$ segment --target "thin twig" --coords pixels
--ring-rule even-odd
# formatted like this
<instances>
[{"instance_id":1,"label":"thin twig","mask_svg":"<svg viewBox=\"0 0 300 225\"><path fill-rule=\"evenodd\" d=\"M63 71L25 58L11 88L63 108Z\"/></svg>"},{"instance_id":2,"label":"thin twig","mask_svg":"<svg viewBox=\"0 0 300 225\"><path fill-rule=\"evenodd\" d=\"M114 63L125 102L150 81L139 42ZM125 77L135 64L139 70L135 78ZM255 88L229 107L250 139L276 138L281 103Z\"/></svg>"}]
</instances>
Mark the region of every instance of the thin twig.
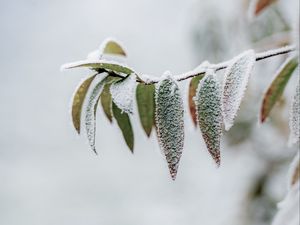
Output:
<instances>
[{"instance_id":1,"label":"thin twig","mask_svg":"<svg viewBox=\"0 0 300 225\"><path fill-rule=\"evenodd\" d=\"M177 75L173 76L175 80L180 81L188 79L197 76L205 74L205 73L207 69L212 69L216 71L222 70L227 68L232 60L228 60L217 64L211 64L207 67L205 68L201 68L190 71ZM277 48L279 49L270 50L259 53L256 54L256 61L264 60L265 59L280 55L286 54L290 52L295 51L295 46L285 46L287 47ZM138 82L148 84L153 84L159 82L159 78L147 75L142 75L138 77L140 78L136 81Z\"/></svg>"}]
</instances>

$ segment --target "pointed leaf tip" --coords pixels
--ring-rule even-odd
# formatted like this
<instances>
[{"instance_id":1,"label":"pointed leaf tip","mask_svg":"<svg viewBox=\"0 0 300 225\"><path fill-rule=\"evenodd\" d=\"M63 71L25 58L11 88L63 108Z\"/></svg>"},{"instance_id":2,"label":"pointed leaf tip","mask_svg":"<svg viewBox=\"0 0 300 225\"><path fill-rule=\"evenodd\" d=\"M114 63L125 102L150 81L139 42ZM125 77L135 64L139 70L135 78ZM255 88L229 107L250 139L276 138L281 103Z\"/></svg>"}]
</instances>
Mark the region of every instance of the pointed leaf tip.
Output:
<instances>
[{"instance_id":1,"label":"pointed leaf tip","mask_svg":"<svg viewBox=\"0 0 300 225\"><path fill-rule=\"evenodd\" d=\"M275 104L280 98L281 97L286 86L291 76L298 65L298 58L296 57L290 57L284 62L275 74L275 77L265 93L263 99L260 112L260 122L263 123L269 115Z\"/></svg>"},{"instance_id":2,"label":"pointed leaf tip","mask_svg":"<svg viewBox=\"0 0 300 225\"><path fill-rule=\"evenodd\" d=\"M197 111L197 118L200 129L208 150L210 154L219 167L221 159L220 152L220 143L222 132L222 114L221 103L222 105L221 96L221 88L215 74L210 72L207 72L204 78L200 82L197 89L197 93L195 98L195 102Z\"/></svg>"},{"instance_id":3,"label":"pointed leaf tip","mask_svg":"<svg viewBox=\"0 0 300 225\"><path fill-rule=\"evenodd\" d=\"M113 101L112 103L112 107L113 115L116 120L119 127L121 131L125 141L128 147L133 154L134 151L134 136L131 124L130 119L127 113L122 111Z\"/></svg>"},{"instance_id":4,"label":"pointed leaf tip","mask_svg":"<svg viewBox=\"0 0 300 225\"><path fill-rule=\"evenodd\" d=\"M240 107L248 82L251 73L255 62L255 52L252 50L248 50L233 59L231 63L227 68L225 72L224 79L223 91L222 104L223 117L225 129L227 131L233 126L234 120Z\"/></svg>"},{"instance_id":5,"label":"pointed leaf tip","mask_svg":"<svg viewBox=\"0 0 300 225\"><path fill-rule=\"evenodd\" d=\"M171 176L174 181L178 170L179 163L182 153L184 141L184 121L183 114L184 116L183 104L178 85L172 78L167 78L162 80L156 85L155 94L155 116L157 132L158 139L160 147L166 158Z\"/></svg>"}]
</instances>

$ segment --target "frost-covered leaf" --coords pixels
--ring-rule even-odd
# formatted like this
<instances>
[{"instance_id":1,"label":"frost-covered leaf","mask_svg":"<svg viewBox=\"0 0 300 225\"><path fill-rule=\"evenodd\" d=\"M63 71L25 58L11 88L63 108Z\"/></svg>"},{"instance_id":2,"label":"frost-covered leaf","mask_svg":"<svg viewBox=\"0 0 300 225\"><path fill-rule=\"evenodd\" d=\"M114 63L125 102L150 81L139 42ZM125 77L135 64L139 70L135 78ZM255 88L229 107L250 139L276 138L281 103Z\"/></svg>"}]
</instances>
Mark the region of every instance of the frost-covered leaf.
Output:
<instances>
[{"instance_id":1,"label":"frost-covered leaf","mask_svg":"<svg viewBox=\"0 0 300 225\"><path fill-rule=\"evenodd\" d=\"M105 40L104 41L101 45L99 49L100 49L100 53L101 52L104 54L113 54L126 56L126 52L125 51L122 47L120 43L117 40L109 38Z\"/></svg>"},{"instance_id":2,"label":"frost-covered leaf","mask_svg":"<svg viewBox=\"0 0 300 225\"><path fill-rule=\"evenodd\" d=\"M189 87L189 93L188 98L190 114L191 114L192 120L195 126L197 126L197 122L196 107L195 103L193 99L195 97L197 88L200 81L204 76L202 75L194 77L193 77L190 82Z\"/></svg>"},{"instance_id":3,"label":"frost-covered leaf","mask_svg":"<svg viewBox=\"0 0 300 225\"><path fill-rule=\"evenodd\" d=\"M133 111L133 106L134 94L136 83L136 76L133 74L121 80L113 83L110 88L110 92L112 96L113 102L123 111L127 113L132 113Z\"/></svg>"},{"instance_id":4,"label":"frost-covered leaf","mask_svg":"<svg viewBox=\"0 0 300 225\"><path fill-rule=\"evenodd\" d=\"M241 54L233 59L230 64L227 68L225 73L223 91L223 100L222 98L223 107L222 111L223 111L225 130L229 130L232 126L238 110L239 110L240 105L246 89L251 72L252 72L255 61L255 53L252 49Z\"/></svg>"},{"instance_id":5,"label":"frost-covered leaf","mask_svg":"<svg viewBox=\"0 0 300 225\"><path fill-rule=\"evenodd\" d=\"M118 107L113 101L112 104L112 109L114 118L115 118L120 129L127 145L133 154L134 142L134 137L132 128L131 124L130 119L127 113L124 112L120 109Z\"/></svg>"},{"instance_id":6,"label":"frost-covered leaf","mask_svg":"<svg viewBox=\"0 0 300 225\"><path fill-rule=\"evenodd\" d=\"M175 180L179 164L180 157L181 157L183 148L184 140L184 121L183 114L184 116L183 104L179 89L177 83L172 79L170 74L166 74L162 80L156 85L155 96L155 114L156 124L158 139L162 152L165 154L171 176L173 180Z\"/></svg>"},{"instance_id":7,"label":"frost-covered leaf","mask_svg":"<svg viewBox=\"0 0 300 225\"><path fill-rule=\"evenodd\" d=\"M292 186L288 193L283 201L278 204L279 211L276 214L274 219L272 225L299 225L299 196L300 198L299 193L300 188L299 186L300 182L297 182L296 184Z\"/></svg>"},{"instance_id":8,"label":"frost-covered leaf","mask_svg":"<svg viewBox=\"0 0 300 225\"><path fill-rule=\"evenodd\" d=\"M91 91L89 94L87 101L86 111L85 118L85 124L87 135L88 140L91 147L93 151L97 154L95 146L96 120L95 108L96 108L98 100L103 89L104 85L106 81L105 77L101 77L97 76L96 78L100 78L98 79L94 79L91 85Z\"/></svg>"},{"instance_id":9,"label":"frost-covered leaf","mask_svg":"<svg viewBox=\"0 0 300 225\"><path fill-rule=\"evenodd\" d=\"M155 87L152 83L152 85L138 84L136 91L136 97L139 115L142 126L144 130L148 137L150 136L152 128L154 124L155 105L154 100Z\"/></svg>"},{"instance_id":10,"label":"frost-covered leaf","mask_svg":"<svg viewBox=\"0 0 300 225\"><path fill-rule=\"evenodd\" d=\"M294 158L290 166L289 173L289 188L290 188L298 182L299 182L300 176L300 158L299 151Z\"/></svg>"},{"instance_id":11,"label":"frost-covered leaf","mask_svg":"<svg viewBox=\"0 0 300 225\"><path fill-rule=\"evenodd\" d=\"M208 71L205 76L200 82L196 91L195 103L196 105L197 118L200 129L208 150L214 160L219 167L220 164L220 141L222 133L222 110L221 103L222 105L221 96L221 87L219 82L216 77L215 73L212 71Z\"/></svg>"},{"instance_id":12,"label":"frost-covered leaf","mask_svg":"<svg viewBox=\"0 0 300 225\"><path fill-rule=\"evenodd\" d=\"M286 60L275 74L275 77L265 93L263 99L260 115L260 121L263 123L269 115L272 109L275 104L280 98L293 72L296 68L298 64L298 58L296 57L291 57Z\"/></svg>"},{"instance_id":13,"label":"frost-covered leaf","mask_svg":"<svg viewBox=\"0 0 300 225\"><path fill-rule=\"evenodd\" d=\"M134 73L133 69L132 69L125 65L118 63L114 61L101 60L91 59L85 59L87 60L83 60L71 63L65 64L61 67L62 70L66 69L70 69L75 68L84 67L96 70L104 70L108 72L112 71L116 73L121 73L129 75L129 74Z\"/></svg>"},{"instance_id":14,"label":"frost-covered leaf","mask_svg":"<svg viewBox=\"0 0 300 225\"><path fill-rule=\"evenodd\" d=\"M94 75L83 81L77 89L73 97L72 106L72 110L71 115L72 113L72 120L74 127L78 133L79 134L80 134L81 120L81 113L83 105L84 100L91 83L92 82L96 75Z\"/></svg>"},{"instance_id":15,"label":"frost-covered leaf","mask_svg":"<svg viewBox=\"0 0 300 225\"><path fill-rule=\"evenodd\" d=\"M293 98L292 104L290 112L290 117L289 122L290 130L289 145L296 144L294 143L300 142L300 88L299 79L298 82L296 89L296 92Z\"/></svg>"}]
</instances>

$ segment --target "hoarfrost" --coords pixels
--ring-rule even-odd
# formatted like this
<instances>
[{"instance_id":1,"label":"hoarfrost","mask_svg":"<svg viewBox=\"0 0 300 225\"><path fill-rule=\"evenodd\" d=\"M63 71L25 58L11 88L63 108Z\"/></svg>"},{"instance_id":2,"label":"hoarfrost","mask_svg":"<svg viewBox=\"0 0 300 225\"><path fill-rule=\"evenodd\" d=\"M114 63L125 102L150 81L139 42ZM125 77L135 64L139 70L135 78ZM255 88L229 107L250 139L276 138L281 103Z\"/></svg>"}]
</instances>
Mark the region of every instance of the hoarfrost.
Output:
<instances>
[{"instance_id":1,"label":"hoarfrost","mask_svg":"<svg viewBox=\"0 0 300 225\"><path fill-rule=\"evenodd\" d=\"M136 76L135 74L131 74L124 79L116 82L111 85L110 90L114 103L123 111L127 113L132 113L133 111L133 105L134 93L136 85Z\"/></svg>"},{"instance_id":2,"label":"hoarfrost","mask_svg":"<svg viewBox=\"0 0 300 225\"><path fill-rule=\"evenodd\" d=\"M221 89L220 84L216 77L215 72L211 70L208 70L204 78L200 82L197 89L195 99L196 111L198 123L208 150L214 160L219 167L220 164L220 141L222 133L222 126L221 93Z\"/></svg>"},{"instance_id":3,"label":"hoarfrost","mask_svg":"<svg viewBox=\"0 0 300 225\"><path fill-rule=\"evenodd\" d=\"M179 88L175 80L174 81L169 73L165 73L162 78L162 79L156 86L155 98L156 108L155 115L157 131L158 139L160 147L164 154L166 158L171 176L174 181L177 174L179 163L182 153L184 142L184 118L183 102L180 93Z\"/></svg>"},{"instance_id":4,"label":"hoarfrost","mask_svg":"<svg viewBox=\"0 0 300 225\"><path fill-rule=\"evenodd\" d=\"M229 130L232 126L238 110L239 110L240 105L246 89L251 72L252 72L255 61L255 52L252 50L248 50L233 59L230 64L227 68L225 72L223 90L222 108L224 120L225 130Z\"/></svg>"},{"instance_id":5,"label":"hoarfrost","mask_svg":"<svg viewBox=\"0 0 300 225\"><path fill-rule=\"evenodd\" d=\"M100 95L103 89L105 83L106 77L107 76L98 78L99 76L93 80L91 87L91 91L89 94L86 109L85 120L85 124L87 135L88 140L91 147L93 151L97 154L95 146L96 120L96 114L95 107L97 107L97 103Z\"/></svg>"},{"instance_id":6,"label":"hoarfrost","mask_svg":"<svg viewBox=\"0 0 300 225\"><path fill-rule=\"evenodd\" d=\"M300 88L299 79L298 82L296 89L296 92L293 98L292 104L291 106L289 123L290 129L289 145L291 145L297 143L297 142L300 143Z\"/></svg>"}]
</instances>

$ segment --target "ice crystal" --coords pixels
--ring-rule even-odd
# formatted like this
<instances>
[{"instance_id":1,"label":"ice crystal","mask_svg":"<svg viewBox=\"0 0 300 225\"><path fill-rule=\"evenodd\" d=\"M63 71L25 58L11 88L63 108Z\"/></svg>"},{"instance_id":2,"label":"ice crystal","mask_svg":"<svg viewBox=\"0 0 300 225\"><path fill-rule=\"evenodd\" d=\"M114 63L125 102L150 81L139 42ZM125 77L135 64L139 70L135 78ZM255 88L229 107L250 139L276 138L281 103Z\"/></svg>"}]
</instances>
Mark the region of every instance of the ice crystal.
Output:
<instances>
[{"instance_id":1,"label":"ice crystal","mask_svg":"<svg viewBox=\"0 0 300 225\"><path fill-rule=\"evenodd\" d=\"M112 97L114 103L123 111L127 113L132 113L133 111L133 102L136 84L136 77L133 73L124 79L116 82L111 85L110 90Z\"/></svg>"},{"instance_id":2,"label":"ice crystal","mask_svg":"<svg viewBox=\"0 0 300 225\"><path fill-rule=\"evenodd\" d=\"M165 74L163 78L156 86L155 98L156 108L155 115L157 131L158 139L160 147L166 158L171 176L173 180L175 180L180 160L182 153L184 142L184 117L183 119L184 112L183 107L183 103L177 83L173 80L169 74Z\"/></svg>"},{"instance_id":3,"label":"ice crystal","mask_svg":"<svg viewBox=\"0 0 300 225\"><path fill-rule=\"evenodd\" d=\"M224 120L225 130L229 130L232 126L243 97L248 83L249 77L252 71L255 61L255 53L253 50L249 50L234 58L231 63L227 68L225 73L223 91L222 108Z\"/></svg>"},{"instance_id":4,"label":"ice crystal","mask_svg":"<svg viewBox=\"0 0 300 225\"><path fill-rule=\"evenodd\" d=\"M218 166L220 165L220 141L222 133L222 126L221 93L221 87L219 82L216 77L215 73L209 69L204 78L200 82L197 89L195 98L196 110L198 123L208 150Z\"/></svg>"},{"instance_id":5,"label":"ice crystal","mask_svg":"<svg viewBox=\"0 0 300 225\"><path fill-rule=\"evenodd\" d=\"M289 123L290 129L289 145L296 144L294 143L300 142L300 87L299 80L296 88L296 92L293 98L292 106L291 106Z\"/></svg>"},{"instance_id":6,"label":"ice crystal","mask_svg":"<svg viewBox=\"0 0 300 225\"><path fill-rule=\"evenodd\" d=\"M103 89L106 80L103 76L93 80L91 87L91 91L89 94L87 102L85 118L85 124L87 135L88 140L91 147L93 151L97 154L95 146L95 138L96 128L95 123L96 125L96 120L95 107L97 107L97 103L100 95Z\"/></svg>"}]
</instances>

